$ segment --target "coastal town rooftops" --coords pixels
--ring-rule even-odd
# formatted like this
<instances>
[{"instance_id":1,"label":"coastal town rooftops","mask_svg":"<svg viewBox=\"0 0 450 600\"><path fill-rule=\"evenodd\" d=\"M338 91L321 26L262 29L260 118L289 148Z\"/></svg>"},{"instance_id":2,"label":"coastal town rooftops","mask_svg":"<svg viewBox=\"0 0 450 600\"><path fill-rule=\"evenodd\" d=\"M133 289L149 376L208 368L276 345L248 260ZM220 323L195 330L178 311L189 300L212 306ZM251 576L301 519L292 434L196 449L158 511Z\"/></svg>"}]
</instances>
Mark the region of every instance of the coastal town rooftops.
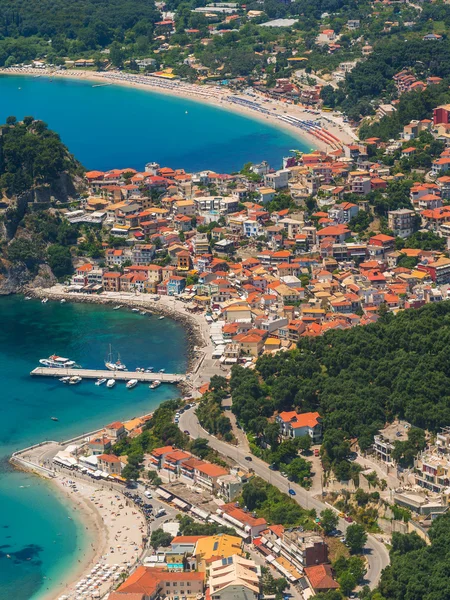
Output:
<instances>
[{"instance_id":1,"label":"coastal town rooftops","mask_svg":"<svg viewBox=\"0 0 450 600\"><path fill-rule=\"evenodd\" d=\"M205 574L198 572L170 572L156 567L148 568L150 567L139 566L118 589L119 593L127 592L144 594L145 596L150 598L158 591L163 581L169 581L173 582L184 581L203 581Z\"/></svg>"},{"instance_id":2,"label":"coastal town rooftops","mask_svg":"<svg viewBox=\"0 0 450 600\"><path fill-rule=\"evenodd\" d=\"M100 460L109 463L119 463L121 462L119 458L117 456L110 454L102 454L97 457L99 461Z\"/></svg>"},{"instance_id":3,"label":"coastal town rooftops","mask_svg":"<svg viewBox=\"0 0 450 600\"><path fill-rule=\"evenodd\" d=\"M199 542L197 541L208 536L204 535L200 535L194 536L177 536L173 539L171 543L172 545L177 544L191 544Z\"/></svg>"},{"instance_id":4,"label":"coastal town rooftops","mask_svg":"<svg viewBox=\"0 0 450 600\"><path fill-rule=\"evenodd\" d=\"M335 589L339 588L338 583L333 579L331 567L328 565L314 565L316 566L307 567L306 566L304 570L314 590L322 590Z\"/></svg>"},{"instance_id":5,"label":"coastal town rooftops","mask_svg":"<svg viewBox=\"0 0 450 600\"><path fill-rule=\"evenodd\" d=\"M152 456L159 457L170 452L172 452L176 450L176 448L172 446L167 446L163 447L157 448L151 452Z\"/></svg>"},{"instance_id":6,"label":"coastal town rooftops","mask_svg":"<svg viewBox=\"0 0 450 600\"><path fill-rule=\"evenodd\" d=\"M215 560L221 557L228 557L237 554L242 554L242 539L239 537L226 534L216 534L218 535L208 536L198 540L195 550L194 555L198 556L207 561L213 559Z\"/></svg>"},{"instance_id":7,"label":"coastal town rooftops","mask_svg":"<svg viewBox=\"0 0 450 600\"><path fill-rule=\"evenodd\" d=\"M246 525L253 526L263 525L267 524L266 520L263 518L254 517L249 513L240 508L236 507L234 503L230 503L222 506L221 510L230 516L234 518L240 522Z\"/></svg>"},{"instance_id":8,"label":"coastal town rooftops","mask_svg":"<svg viewBox=\"0 0 450 600\"><path fill-rule=\"evenodd\" d=\"M208 463L203 463L195 467L198 471L210 477L217 477L228 474L228 470L222 467Z\"/></svg>"},{"instance_id":9,"label":"coastal town rooftops","mask_svg":"<svg viewBox=\"0 0 450 600\"><path fill-rule=\"evenodd\" d=\"M123 423L119 421L116 421L112 423L105 426L106 429L112 429L117 430L122 428L123 427Z\"/></svg>"},{"instance_id":10,"label":"coastal town rooftops","mask_svg":"<svg viewBox=\"0 0 450 600\"><path fill-rule=\"evenodd\" d=\"M310 427L313 428L319 424L320 415L318 412L298 413L295 411L285 411L279 414L279 418L285 423L291 423L292 428Z\"/></svg>"}]
</instances>

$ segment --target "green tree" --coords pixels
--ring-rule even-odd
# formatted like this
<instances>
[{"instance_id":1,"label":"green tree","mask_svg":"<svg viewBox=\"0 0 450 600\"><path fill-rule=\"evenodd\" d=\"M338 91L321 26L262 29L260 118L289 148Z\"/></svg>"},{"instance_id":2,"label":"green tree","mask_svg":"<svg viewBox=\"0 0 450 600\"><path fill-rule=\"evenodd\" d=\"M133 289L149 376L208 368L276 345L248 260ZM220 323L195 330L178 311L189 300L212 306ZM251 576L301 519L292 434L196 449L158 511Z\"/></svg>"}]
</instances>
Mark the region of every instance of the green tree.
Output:
<instances>
[{"instance_id":1,"label":"green tree","mask_svg":"<svg viewBox=\"0 0 450 600\"><path fill-rule=\"evenodd\" d=\"M60 278L73 273L72 257L69 248L57 244L52 244L47 251L47 257L48 263L54 274L58 278Z\"/></svg>"},{"instance_id":2,"label":"green tree","mask_svg":"<svg viewBox=\"0 0 450 600\"><path fill-rule=\"evenodd\" d=\"M325 535L329 535L332 531L336 529L339 520L337 514L331 509L324 509L320 515L321 523L320 523Z\"/></svg>"},{"instance_id":3,"label":"green tree","mask_svg":"<svg viewBox=\"0 0 450 600\"><path fill-rule=\"evenodd\" d=\"M343 594L347 596L354 590L357 584L356 579L349 571L345 571L338 579L338 583Z\"/></svg>"},{"instance_id":4,"label":"green tree","mask_svg":"<svg viewBox=\"0 0 450 600\"><path fill-rule=\"evenodd\" d=\"M161 547L168 547L171 543L173 536L170 534L163 531L163 529L157 529L152 532L151 536L150 541L151 546L156 550Z\"/></svg>"},{"instance_id":5,"label":"green tree","mask_svg":"<svg viewBox=\"0 0 450 600\"><path fill-rule=\"evenodd\" d=\"M345 539L348 546L352 554L357 554L361 552L367 540L367 535L364 529L361 525L357 524L352 524L347 528Z\"/></svg>"}]
</instances>

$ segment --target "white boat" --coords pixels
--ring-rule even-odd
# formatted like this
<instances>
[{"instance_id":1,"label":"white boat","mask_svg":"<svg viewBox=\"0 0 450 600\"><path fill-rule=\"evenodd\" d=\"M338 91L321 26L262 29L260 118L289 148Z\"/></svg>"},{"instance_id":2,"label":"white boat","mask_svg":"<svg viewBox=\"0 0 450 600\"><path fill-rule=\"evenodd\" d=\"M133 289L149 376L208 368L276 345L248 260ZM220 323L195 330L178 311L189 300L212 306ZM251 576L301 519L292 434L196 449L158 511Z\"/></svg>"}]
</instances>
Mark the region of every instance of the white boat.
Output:
<instances>
[{"instance_id":1,"label":"white boat","mask_svg":"<svg viewBox=\"0 0 450 600\"><path fill-rule=\"evenodd\" d=\"M95 383L95 385L100 386L104 384L105 382L106 384L107 379L105 378L102 378L98 379Z\"/></svg>"},{"instance_id":2,"label":"white boat","mask_svg":"<svg viewBox=\"0 0 450 600\"><path fill-rule=\"evenodd\" d=\"M62 304L67 302L66 301L64 298L60 300L61 305Z\"/></svg>"},{"instance_id":3,"label":"white boat","mask_svg":"<svg viewBox=\"0 0 450 600\"><path fill-rule=\"evenodd\" d=\"M160 373L164 373L165 371L165 369L163 368L159 370Z\"/></svg>"},{"instance_id":4,"label":"white boat","mask_svg":"<svg viewBox=\"0 0 450 600\"><path fill-rule=\"evenodd\" d=\"M40 302L44 304L48 302L48 298L43 298L45 299L41 299L43 300Z\"/></svg>"},{"instance_id":5,"label":"white boat","mask_svg":"<svg viewBox=\"0 0 450 600\"><path fill-rule=\"evenodd\" d=\"M117 305L119 306L115 306L113 309L113 310L117 310L121 309L123 305Z\"/></svg>"},{"instance_id":6,"label":"white boat","mask_svg":"<svg viewBox=\"0 0 450 600\"><path fill-rule=\"evenodd\" d=\"M83 379L79 376L71 376L69 380L69 385L75 385L81 382L82 380Z\"/></svg>"},{"instance_id":7,"label":"white boat","mask_svg":"<svg viewBox=\"0 0 450 600\"><path fill-rule=\"evenodd\" d=\"M40 359L39 362L42 365L46 367L59 368L72 368L76 367L76 362L69 359L55 355L51 355L48 359Z\"/></svg>"},{"instance_id":8,"label":"white boat","mask_svg":"<svg viewBox=\"0 0 450 600\"><path fill-rule=\"evenodd\" d=\"M160 315L159 320L163 320L165 317L166 316L161 316Z\"/></svg>"},{"instance_id":9,"label":"white boat","mask_svg":"<svg viewBox=\"0 0 450 600\"><path fill-rule=\"evenodd\" d=\"M140 311L140 315L144 315L143 316L147 315L147 312L145 311Z\"/></svg>"},{"instance_id":10,"label":"white boat","mask_svg":"<svg viewBox=\"0 0 450 600\"><path fill-rule=\"evenodd\" d=\"M161 385L161 381L160 380L156 380L150 384L149 387L151 389L155 389Z\"/></svg>"},{"instance_id":11,"label":"white boat","mask_svg":"<svg viewBox=\"0 0 450 600\"><path fill-rule=\"evenodd\" d=\"M26 295L25 300L28 300L26 301L33 299L29 296L27 296Z\"/></svg>"},{"instance_id":12,"label":"white boat","mask_svg":"<svg viewBox=\"0 0 450 600\"><path fill-rule=\"evenodd\" d=\"M126 383L126 387L127 389L131 389L135 387L138 383L138 380L136 379L131 379Z\"/></svg>"},{"instance_id":13,"label":"white boat","mask_svg":"<svg viewBox=\"0 0 450 600\"><path fill-rule=\"evenodd\" d=\"M132 308L132 312L136 312L136 313L141 311L137 308Z\"/></svg>"},{"instance_id":14,"label":"white boat","mask_svg":"<svg viewBox=\"0 0 450 600\"><path fill-rule=\"evenodd\" d=\"M65 384L69 382L70 380L70 376L66 376L61 378L60 377L59 381Z\"/></svg>"},{"instance_id":15,"label":"white boat","mask_svg":"<svg viewBox=\"0 0 450 600\"><path fill-rule=\"evenodd\" d=\"M111 348L111 344L109 348L109 353L106 361L105 362L105 366L108 370L115 371L126 371L127 367L123 364L121 363L120 358L120 354L118 354L118 358L116 362L113 362L112 352Z\"/></svg>"},{"instance_id":16,"label":"white boat","mask_svg":"<svg viewBox=\"0 0 450 600\"><path fill-rule=\"evenodd\" d=\"M109 379L106 384L107 387L109 388L113 388L115 386L116 382L114 379Z\"/></svg>"}]
</instances>

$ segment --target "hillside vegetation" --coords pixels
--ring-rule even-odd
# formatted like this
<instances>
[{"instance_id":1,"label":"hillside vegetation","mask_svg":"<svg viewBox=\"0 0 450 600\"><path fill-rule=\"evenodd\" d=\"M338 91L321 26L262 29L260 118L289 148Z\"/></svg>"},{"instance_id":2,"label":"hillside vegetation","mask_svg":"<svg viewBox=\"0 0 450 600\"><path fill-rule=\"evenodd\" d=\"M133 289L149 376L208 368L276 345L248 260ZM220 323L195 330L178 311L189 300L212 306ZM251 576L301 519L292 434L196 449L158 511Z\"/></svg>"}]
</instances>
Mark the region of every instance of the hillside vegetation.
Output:
<instances>
[{"instance_id":1,"label":"hillside vegetation","mask_svg":"<svg viewBox=\"0 0 450 600\"><path fill-rule=\"evenodd\" d=\"M339 331L331 331L322 337L302 338L295 351L263 356L258 361L254 372L237 366L233 367L231 385L234 412L247 431L253 434L257 442L276 443L276 425L268 420L274 413L295 408L302 412L318 410L324 419L325 436L322 451L331 465L338 467L341 478L348 476L349 439L357 436L361 449L368 448L376 432L395 417L404 418L417 428L435 431L450 422L450 357L448 351L450 339L450 301L406 311L396 316L387 313L376 324Z\"/></svg>"}]
</instances>

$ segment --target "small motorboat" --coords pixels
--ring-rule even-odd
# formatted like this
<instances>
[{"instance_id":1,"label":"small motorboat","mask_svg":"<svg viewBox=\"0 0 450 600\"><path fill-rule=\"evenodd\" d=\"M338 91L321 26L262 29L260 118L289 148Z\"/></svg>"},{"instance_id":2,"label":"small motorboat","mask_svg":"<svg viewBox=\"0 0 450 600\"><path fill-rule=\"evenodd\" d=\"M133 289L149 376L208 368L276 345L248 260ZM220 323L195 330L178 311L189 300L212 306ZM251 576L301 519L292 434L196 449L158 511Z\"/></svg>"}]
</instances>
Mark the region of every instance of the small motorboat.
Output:
<instances>
[{"instance_id":1,"label":"small motorboat","mask_svg":"<svg viewBox=\"0 0 450 600\"><path fill-rule=\"evenodd\" d=\"M126 384L126 388L128 389L132 389L138 384L138 380L136 379L130 379Z\"/></svg>"},{"instance_id":2,"label":"small motorboat","mask_svg":"<svg viewBox=\"0 0 450 600\"><path fill-rule=\"evenodd\" d=\"M104 384L105 382L106 384L107 379L105 378L102 378L98 379L95 383L96 386L100 386Z\"/></svg>"},{"instance_id":3,"label":"small motorboat","mask_svg":"<svg viewBox=\"0 0 450 600\"><path fill-rule=\"evenodd\" d=\"M115 386L116 382L114 379L109 379L106 384L107 387L109 388L113 388Z\"/></svg>"},{"instance_id":4,"label":"small motorboat","mask_svg":"<svg viewBox=\"0 0 450 600\"><path fill-rule=\"evenodd\" d=\"M70 376L66 376L61 378L60 377L59 381L65 384L69 383L70 379Z\"/></svg>"},{"instance_id":5,"label":"small motorboat","mask_svg":"<svg viewBox=\"0 0 450 600\"><path fill-rule=\"evenodd\" d=\"M145 373L152 373L154 371L154 367L147 367L149 368L145 369Z\"/></svg>"},{"instance_id":6,"label":"small motorboat","mask_svg":"<svg viewBox=\"0 0 450 600\"><path fill-rule=\"evenodd\" d=\"M75 385L81 382L82 380L83 379L79 376L71 376L69 380L69 385Z\"/></svg>"},{"instance_id":7,"label":"small motorboat","mask_svg":"<svg viewBox=\"0 0 450 600\"><path fill-rule=\"evenodd\" d=\"M56 417L52 416L51 419L53 421L58 421L60 420Z\"/></svg>"},{"instance_id":8,"label":"small motorboat","mask_svg":"<svg viewBox=\"0 0 450 600\"><path fill-rule=\"evenodd\" d=\"M141 311L137 308L132 308L131 311L137 313Z\"/></svg>"},{"instance_id":9,"label":"small motorboat","mask_svg":"<svg viewBox=\"0 0 450 600\"><path fill-rule=\"evenodd\" d=\"M159 320L163 320L165 317L166 316L161 315L159 318Z\"/></svg>"},{"instance_id":10,"label":"small motorboat","mask_svg":"<svg viewBox=\"0 0 450 600\"><path fill-rule=\"evenodd\" d=\"M115 306L113 309L113 310L117 310L121 309L123 305L117 305L119 306Z\"/></svg>"},{"instance_id":11,"label":"small motorboat","mask_svg":"<svg viewBox=\"0 0 450 600\"><path fill-rule=\"evenodd\" d=\"M150 384L149 387L151 389L155 389L161 385L161 381L157 380L156 380Z\"/></svg>"},{"instance_id":12,"label":"small motorboat","mask_svg":"<svg viewBox=\"0 0 450 600\"><path fill-rule=\"evenodd\" d=\"M26 295L25 300L27 300L27 301L32 299L32 297L28 296L27 297Z\"/></svg>"},{"instance_id":13,"label":"small motorboat","mask_svg":"<svg viewBox=\"0 0 450 600\"><path fill-rule=\"evenodd\" d=\"M165 373L165 369L163 368L159 370L159 373Z\"/></svg>"},{"instance_id":14,"label":"small motorboat","mask_svg":"<svg viewBox=\"0 0 450 600\"><path fill-rule=\"evenodd\" d=\"M48 302L48 298L43 298L41 302L42 303L44 304Z\"/></svg>"},{"instance_id":15,"label":"small motorboat","mask_svg":"<svg viewBox=\"0 0 450 600\"><path fill-rule=\"evenodd\" d=\"M66 303L66 301L64 298L60 300L61 305L62 304Z\"/></svg>"}]
</instances>

